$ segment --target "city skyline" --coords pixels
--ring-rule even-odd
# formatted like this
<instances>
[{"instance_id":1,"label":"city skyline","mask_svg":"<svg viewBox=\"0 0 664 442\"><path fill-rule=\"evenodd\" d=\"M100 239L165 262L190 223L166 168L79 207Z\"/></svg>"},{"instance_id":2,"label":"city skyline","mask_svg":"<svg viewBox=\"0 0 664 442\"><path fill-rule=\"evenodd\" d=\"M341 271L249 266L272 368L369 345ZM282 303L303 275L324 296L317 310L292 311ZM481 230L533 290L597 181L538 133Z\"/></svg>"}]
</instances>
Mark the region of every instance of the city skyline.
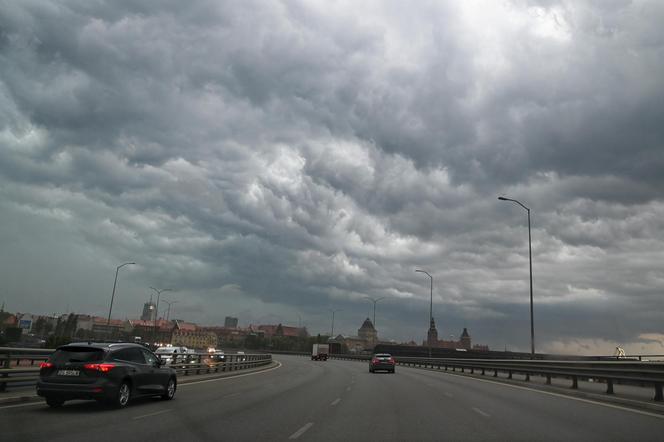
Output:
<instances>
[{"instance_id":1,"label":"city skyline","mask_svg":"<svg viewBox=\"0 0 664 442\"><path fill-rule=\"evenodd\" d=\"M413 5L397 2L229 2L169 3L149 6L73 1L55 3L7 2L0 17L0 296L14 310L46 312L73 306L96 315L113 317L134 315L154 288L167 289L175 314L200 323L221 322L226 313L254 323L305 322L312 331L331 330L330 310L338 310L334 329L354 330L358 321L374 315L368 298L379 299L375 317L382 336L399 341L423 341L432 315L442 337L467 328L491 348L531 349L530 293L533 299L534 341L537 352L608 354L618 345L633 353L663 353L664 235L664 58L663 2L574 2L561 0L518 2L439 1ZM433 291L417 270L427 270L434 279ZM529 232L532 236L532 293L530 288ZM496 198L518 199L528 212Z\"/></svg>"},{"instance_id":2,"label":"city skyline","mask_svg":"<svg viewBox=\"0 0 664 442\"><path fill-rule=\"evenodd\" d=\"M131 321L143 322L156 325L163 322L182 321L193 324L201 328L212 327L235 328L247 330L253 327L260 327L268 324L260 322L254 323L249 322L243 325L237 317L227 316L224 317L224 326L221 322L215 323L198 324L194 321L190 321L185 318L173 318L167 319L160 315L157 319L153 316L149 319L144 318L148 305L154 307L154 303L151 299L143 305L143 310L140 316L111 317L112 323ZM4 312L18 315L19 321L27 316L31 316L34 322L34 317L64 318L70 315L81 316L87 316L102 320L105 317L73 310L58 314L54 313L50 314L24 311L12 311L4 310L5 305L3 303L2 308ZM293 323L285 322L281 322L270 324L274 326L281 325L287 327L296 328L307 330L306 324L300 324L302 318L299 317L297 326ZM339 335L346 336L353 336L352 331L350 333L346 330L337 330L332 336L324 331L313 333L323 336L328 336L333 339ZM373 328L375 327L370 318L366 316L366 319L362 321L365 326L369 322ZM398 342L394 339L379 339L383 342ZM403 341L400 343L416 343L414 339ZM454 340L455 336L451 334L449 339ZM457 337L461 337L463 333L466 333L466 327L464 331ZM230 322L238 325L228 325ZM378 327L374 329L378 332Z\"/></svg>"}]
</instances>

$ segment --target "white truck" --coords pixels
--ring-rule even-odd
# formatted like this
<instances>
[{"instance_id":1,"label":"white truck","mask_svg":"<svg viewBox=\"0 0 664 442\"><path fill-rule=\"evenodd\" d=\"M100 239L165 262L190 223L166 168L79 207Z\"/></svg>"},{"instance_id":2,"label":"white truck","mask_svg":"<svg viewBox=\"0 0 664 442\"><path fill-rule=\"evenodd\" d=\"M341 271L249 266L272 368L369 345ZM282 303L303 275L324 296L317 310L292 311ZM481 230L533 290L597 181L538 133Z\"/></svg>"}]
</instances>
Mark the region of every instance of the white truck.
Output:
<instances>
[{"instance_id":1,"label":"white truck","mask_svg":"<svg viewBox=\"0 0 664 442\"><path fill-rule=\"evenodd\" d=\"M322 360L326 361L328 357L329 349L329 345L327 344L313 344L311 360Z\"/></svg>"}]
</instances>

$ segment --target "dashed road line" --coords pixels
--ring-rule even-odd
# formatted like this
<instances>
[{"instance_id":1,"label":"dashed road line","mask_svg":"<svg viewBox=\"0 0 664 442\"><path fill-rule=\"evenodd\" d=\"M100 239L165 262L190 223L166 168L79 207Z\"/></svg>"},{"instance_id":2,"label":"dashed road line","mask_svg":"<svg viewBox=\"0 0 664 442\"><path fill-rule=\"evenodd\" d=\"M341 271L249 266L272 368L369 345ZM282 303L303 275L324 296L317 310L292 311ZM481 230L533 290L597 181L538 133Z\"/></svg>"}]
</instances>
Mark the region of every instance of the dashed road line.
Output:
<instances>
[{"instance_id":1,"label":"dashed road line","mask_svg":"<svg viewBox=\"0 0 664 442\"><path fill-rule=\"evenodd\" d=\"M330 405L332 406L336 406L341 400L341 398L338 398L334 400Z\"/></svg>"},{"instance_id":2,"label":"dashed road line","mask_svg":"<svg viewBox=\"0 0 664 442\"><path fill-rule=\"evenodd\" d=\"M167 410L163 410L147 414L138 416L132 417L132 420L136 420L154 416L166 413L172 411L171 409L165 409Z\"/></svg>"},{"instance_id":3,"label":"dashed road line","mask_svg":"<svg viewBox=\"0 0 664 442\"><path fill-rule=\"evenodd\" d=\"M473 407L472 410L481 415L487 418L491 416L487 413L477 408Z\"/></svg>"},{"instance_id":4,"label":"dashed road line","mask_svg":"<svg viewBox=\"0 0 664 442\"><path fill-rule=\"evenodd\" d=\"M309 422L302 427L290 436L289 439L293 439L291 440L297 439L303 434L312 426L314 425L313 422Z\"/></svg>"}]
</instances>

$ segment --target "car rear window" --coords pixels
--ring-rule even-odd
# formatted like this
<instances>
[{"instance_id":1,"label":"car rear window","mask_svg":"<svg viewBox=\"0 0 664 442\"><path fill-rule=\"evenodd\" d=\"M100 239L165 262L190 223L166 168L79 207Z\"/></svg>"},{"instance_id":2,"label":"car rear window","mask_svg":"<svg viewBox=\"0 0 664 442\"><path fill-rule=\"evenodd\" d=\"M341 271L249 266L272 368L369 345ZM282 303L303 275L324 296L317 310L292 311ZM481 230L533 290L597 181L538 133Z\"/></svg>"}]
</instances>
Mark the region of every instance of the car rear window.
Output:
<instances>
[{"instance_id":1,"label":"car rear window","mask_svg":"<svg viewBox=\"0 0 664 442\"><path fill-rule=\"evenodd\" d=\"M119 350L113 353L113 359L122 361L137 362L135 363L145 364L146 362L141 349L135 348L127 348Z\"/></svg>"},{"instance_id":2,"label":"car rear window","mask_svg":"<svg viewBox=\"0 0 664 442\"><path fill-rule=\"evenodd\" d=\"M64 347L66 348L61 348L55 351L51 357L51 362L58 364L66 363L85 362L94 362L103 360L104 355L104 351L100 349L85 347Z\"/></svg>"}]
</instances>

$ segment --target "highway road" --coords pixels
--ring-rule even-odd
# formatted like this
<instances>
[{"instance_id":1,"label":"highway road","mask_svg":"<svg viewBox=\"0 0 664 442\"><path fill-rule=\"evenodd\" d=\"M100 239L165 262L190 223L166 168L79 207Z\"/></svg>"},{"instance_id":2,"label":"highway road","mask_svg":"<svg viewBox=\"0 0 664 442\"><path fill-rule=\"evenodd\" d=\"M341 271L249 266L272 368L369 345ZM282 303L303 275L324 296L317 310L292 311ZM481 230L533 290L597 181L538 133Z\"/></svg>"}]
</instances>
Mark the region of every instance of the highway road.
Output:
<instances>
[{"instance_id":1,"label":"highway road","mask_svg":"<svg viewBox=\"0 0 664 442\"><path fill-rule=\"evenodd\" d=\"M281 366L267 371L181 385L174 400L167 402L153 399L137 400L124 410L108 409L93 402L71 401L60 409L49 409L43 402L0 407L0 432L3 441L131 441L300 440L304 441L363 440L367 441L458 440L640 440L664 440L664 416L571 398L558 397L537 391L449 374L397 366L397 374L370 374L366 363L333 360L317 362L302 357L275 355Z\"/></svg>"}]
</instances>

